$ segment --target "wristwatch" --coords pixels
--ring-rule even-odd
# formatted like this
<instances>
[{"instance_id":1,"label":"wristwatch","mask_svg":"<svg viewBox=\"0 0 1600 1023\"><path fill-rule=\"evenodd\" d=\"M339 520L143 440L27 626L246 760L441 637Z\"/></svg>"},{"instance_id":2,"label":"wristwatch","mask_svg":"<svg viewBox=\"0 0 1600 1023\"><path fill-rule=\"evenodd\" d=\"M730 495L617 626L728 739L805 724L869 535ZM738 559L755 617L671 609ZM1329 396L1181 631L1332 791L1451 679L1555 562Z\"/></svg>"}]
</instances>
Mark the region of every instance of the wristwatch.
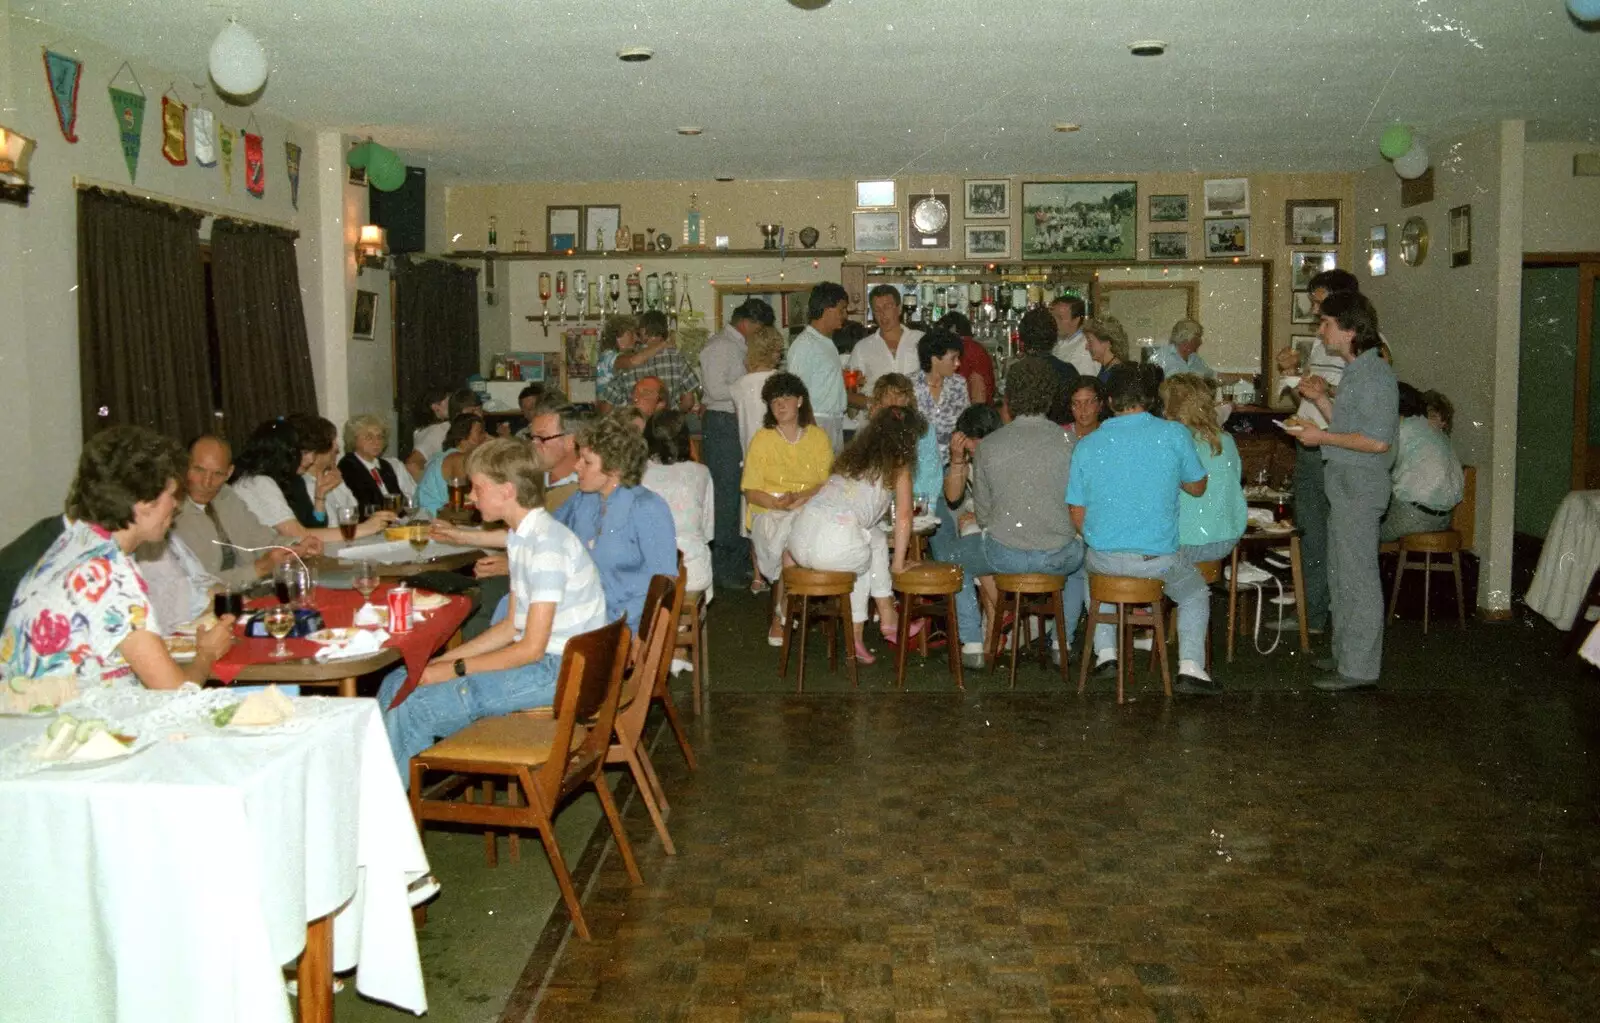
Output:
<instances>
[{"instance_id":1,"label":"wristwatch","mask_svg":"<svg viewBox=\"0 0 1600 1023\"><path fill-rule=\"evenodd\" d=\"M465 659L458 658L453 661L453 666L454 672L457 677L464 677L468 674Z\"/></svg>"}]
</instances>

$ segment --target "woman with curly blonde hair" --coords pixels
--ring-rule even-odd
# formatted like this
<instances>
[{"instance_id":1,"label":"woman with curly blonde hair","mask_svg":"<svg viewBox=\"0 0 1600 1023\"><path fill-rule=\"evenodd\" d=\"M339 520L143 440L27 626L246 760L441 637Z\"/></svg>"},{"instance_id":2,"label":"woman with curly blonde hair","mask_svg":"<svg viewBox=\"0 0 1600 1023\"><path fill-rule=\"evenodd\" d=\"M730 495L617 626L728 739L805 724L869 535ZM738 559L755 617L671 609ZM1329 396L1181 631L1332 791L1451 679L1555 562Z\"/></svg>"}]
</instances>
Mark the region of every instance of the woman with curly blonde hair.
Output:
<instances>
[{"instance_id":1,"label":"woman with curly blonde hair","mask_svg":"<svg viewBox=\"0 0 1600 1023\"><path fill-rule=\"evenodd\" d=\"M624 615L636 633L645 597L652 575L677 576L676 532L670 507L661 497L640 485L648 455L645 439L622 412L613 412L586 422L576 433L578 489L554 515L584 543L598 570L605 593L608 622Z\"/></svg>"},{"instance_id":2,"label":"woman with curly blonde hair","mask_svg":"<svg viewBox=\"0 0 1600 1023\"><path fill-rule=\"evenodd\" d=\"M1097 317L1084 322L1082 329L1085 336L1086 348L1090 357L1099 365L1098 378L1104 384L1111 367L1129 360L1129 341L1126 330L1118 320L1112 317L1101 318Z\"/></svg>"},{"instance_id":3,"label":"woman with curly blonde hair","mask_svg":"<svg viewBox=\"0 0 1600 1023\"><path fill-rule=\"evenodd\" d=\"M916 469L918 442L929 427L920 413L912 408L889 406L880 408L835 458L830 478L797 515L790 534L787 552L790 560L806 568L856 573L851 599L856 660L868 665L876 661L863 640L869 595L878 602L882 635L891 644L899 642L897 613L892 597L892 574L904 571L913 518L912 477ZM878 527L893 499L894 505L892 560L883 530Z\"/></svg>"},{"instance_id":4,"label":"woman with curly blonde hair","mask_svg":"<svg viewBox=\"0 0 1600 1023\"><path fill-rule=\"evenodd\" d=\"M604 318L599 341L599 352L596 362L595 380L596 394L603 397L606 393L617 370L617 360L634 348L638 334L638 323L636 318L630 315L614 315Z\"/></svg>"},{"instance_id":5,"label":"woman with curly blonde hair","mask_svg":"<svg viewBox=\"0 0 1600 1023\"><path fill-rule=\"evenodd\" d=\"M1246 528L1247 506L1243 492L1241 460L1234 439L1218 427L1210 385L1199 375L1184 373L1166 378L1159 387L1165 417L1188 428L1195 441L1196 452L1207 473L1209 484L1201 497L1179 493L1179 557L1193 564L1226 558Z\"/></svg>"}]
</instances>

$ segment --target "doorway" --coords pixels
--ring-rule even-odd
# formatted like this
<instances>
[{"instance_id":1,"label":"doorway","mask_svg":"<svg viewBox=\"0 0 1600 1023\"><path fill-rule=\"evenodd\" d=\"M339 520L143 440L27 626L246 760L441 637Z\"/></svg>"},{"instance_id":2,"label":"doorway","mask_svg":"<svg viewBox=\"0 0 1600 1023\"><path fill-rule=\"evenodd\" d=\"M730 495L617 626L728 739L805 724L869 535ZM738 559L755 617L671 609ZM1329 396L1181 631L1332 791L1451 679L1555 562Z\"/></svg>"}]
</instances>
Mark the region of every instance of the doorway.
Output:
<instances>
[{"instance_id":1,"label":"doorway","mask_svg":"<svg viewBox=\"0 0 1600 1023\"><path fill-rule=\"evenodd\" d=\"M1527 254L1523 262L1515 511L1515 532L1543 538L1559 503L1571 489L1600 489L1600 350L1595 311L1600 302L1600 253Z\"/></svg>"}]
</instances>

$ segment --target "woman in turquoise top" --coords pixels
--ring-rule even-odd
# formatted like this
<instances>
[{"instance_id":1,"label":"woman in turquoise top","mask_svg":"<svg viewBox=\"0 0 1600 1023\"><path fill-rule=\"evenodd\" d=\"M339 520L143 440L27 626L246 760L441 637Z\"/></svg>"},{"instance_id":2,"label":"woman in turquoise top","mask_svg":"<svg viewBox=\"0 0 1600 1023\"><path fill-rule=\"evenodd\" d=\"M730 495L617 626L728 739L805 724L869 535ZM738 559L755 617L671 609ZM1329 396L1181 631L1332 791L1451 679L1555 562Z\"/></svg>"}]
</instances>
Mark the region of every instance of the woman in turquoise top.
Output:
<instances>
[{"instance_id":1,"label":"woman in turquoise top","mask_svg":"<svg viewBox=\"0 0 1600 1023\"><path fill-rule=\"evenodd\" d=\"M448 481L452 478L466 479L465 458L468 453L489 439L480 417L464 412L453 419L443 441L442 451L428 460L415 492L415 497L418 507L429 516L435 516L449 501Z\"/></svg>"},{"instance_id":2,"label":"woman in turquoise top","mask_svg":"<svg viewBox=\"0 0 1600 1023\"><path fill-rule=\"evenodd\" d=\"M1243 491L1241 460L1234 440L1217 425L1211 391L1206 381L1197 375L1184 373L1168 377L1159 388L1166 418L1186 426L1194 437L1197 453L1210 481L1202 497L1180 494L1179 519L1179 556L1194 564L1227 558L1246 528L1247 506Z\"/></svg>"}]
</instances>

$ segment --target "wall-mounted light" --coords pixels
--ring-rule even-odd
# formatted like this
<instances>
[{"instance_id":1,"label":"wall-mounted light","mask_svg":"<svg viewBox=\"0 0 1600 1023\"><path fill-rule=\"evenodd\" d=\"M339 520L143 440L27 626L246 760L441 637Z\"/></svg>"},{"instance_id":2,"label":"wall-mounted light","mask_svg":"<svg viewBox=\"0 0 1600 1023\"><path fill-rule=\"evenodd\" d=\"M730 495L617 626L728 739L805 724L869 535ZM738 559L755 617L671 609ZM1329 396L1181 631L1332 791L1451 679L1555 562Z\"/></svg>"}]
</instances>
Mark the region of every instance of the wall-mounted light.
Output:
<instances>
[{"instance_id":1,"label":"wall-mounted light","mask_svg":"<svg viewBox=\"0 0 1600 1023\"><path fill-rule=\"evenodd\" d=\"M386 268L388 253L385 229L377 225L368 224L361 227L354 251L359 273L366 268L381 269Z\"/></svg>"},{"instance_id":2,"label":"wall-mounted light","mask_svg":"<svg viewBox=\"0 0 1600 1023\"><path fill-rule=\"evenodd\" d=\"M29 161L35 144L34 140L0 125L0 200L26 206L32 189L29 183Z\"/></svg>"}]
</instances>

